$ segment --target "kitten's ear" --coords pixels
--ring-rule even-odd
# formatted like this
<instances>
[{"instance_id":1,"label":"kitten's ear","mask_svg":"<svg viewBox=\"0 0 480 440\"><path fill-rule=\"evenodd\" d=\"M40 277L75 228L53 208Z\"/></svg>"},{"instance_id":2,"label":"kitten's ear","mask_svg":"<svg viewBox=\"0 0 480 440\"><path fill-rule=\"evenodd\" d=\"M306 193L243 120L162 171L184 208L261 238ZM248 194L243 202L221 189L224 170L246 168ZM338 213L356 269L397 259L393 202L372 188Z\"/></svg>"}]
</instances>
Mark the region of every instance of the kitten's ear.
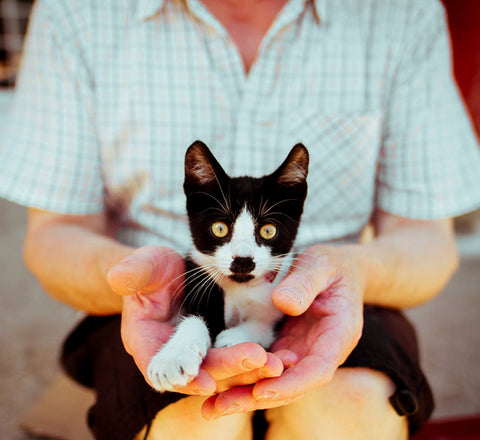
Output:
<instances>
[{"instance_id":1,"label":"kitten's ear","mask_svg":"<svg viewBox=\"0 0 480 440\"><path fill-rule=\"evenodd\" d=\"M293 186L305 183L308 172L309 158L309 154L307 149L303 144L299 143L293 147L285 160L280 166L272 175L280 185Z\"/></svg>"},{"instance_id":2,"label":"kitten's ear","mask_svg":"<svg viewBox=\"0 0 480 440\"><path fill-rule=\"evenodd\" d=\"M206 145L202 142L197 140L187 149L185 160L185 186L196 185L207 185L218 184L227 176L225 172Z\"/></svg>"}]
</instances>

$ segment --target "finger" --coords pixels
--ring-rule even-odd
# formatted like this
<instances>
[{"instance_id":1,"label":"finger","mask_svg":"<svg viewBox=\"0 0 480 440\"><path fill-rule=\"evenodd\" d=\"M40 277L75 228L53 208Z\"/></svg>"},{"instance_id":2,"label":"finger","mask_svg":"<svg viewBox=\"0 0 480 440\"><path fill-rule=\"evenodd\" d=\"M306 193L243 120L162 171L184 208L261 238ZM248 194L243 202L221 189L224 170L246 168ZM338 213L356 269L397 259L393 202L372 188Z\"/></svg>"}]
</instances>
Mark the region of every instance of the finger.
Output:
<instances>
[{"instance_id":1,"label":"finger","mask_svg":"<svg viewBox=\"0 0 480 440\"><path fill-rule=\"evenodd\" d=\"M171 391L177 392L182 394L193 395L206 396L210 396L216 392L217 385L214 379L204 370L200 370L197 376L189 383L184 387L178 387Z\"/></svg>"},{"instance_id":2,"label":"finger","mask_svg":"<svg viewBox=\"0 0 480 440\"><path fill-rule=\"evenodd\" d=\"M253 390L254 397L260 400L282 400L296 398L310 389L327 383L332 377L338 366L342 364L357 344L361 334L361 317L359 320L347 310L342 314L323 317L318 323L316 327L311 327L310 335L314 341L309 348L309 355L292 367L288 369L278 378L266 379L256 384Z\"/></svg>"},{"instance_id":3,"label":"finger","mask_svg":"<svg viewBox=\"0 0 480 440\"><path fill-rule=\"evenodd\" d=\"M287 401L293 401L303 396L308 390L322 385L330 381L335 370L329 362L325 362L321 357L312 356L303 359L296 365L287 370L278 378L266 379L256 384L252 391L252 396L256 401L261 402L265 405L269 402L273 403Z\"/></svg>"},{"instance_id":4,"label":"finger","mask_svg":"<svg viewBox=\"0 0 480 440\"><path fill-rule=\"evenodd\" d=\"M216 381L223 380L237 375L264 367L268 360L267 352L260 345L253 343L243 343L231 347L223 348L213 348L209 350L206 358L202 366Z\"/></svg>"},{"instance_id":5,"label":"finger","mask_svg":"<svg viewBox=\"0 0 480 440\"><path fill-rule=\"evenodd\" d=\"M293 402L302 396L291 399L272 401L260 401L255 399L252 394L252 388L249 386L245 387L237 387L220 394L212 396L206 400L202 406L202 416L209 421L224 416L234 414L251 412L256 410L272 408L284 405Z\"/></svg>"},{"instance_id":6,"label":"finger","mask_svg":"<svg viewBox=\"0 0 480 440\"><path fill-rule=\"evenodd\" d=\"M267 353L267 362L263 367L233 376L217 382L216 394L222 392L234 387L249 385L256 383L260 380L267 378L276 377L280 376L284 370L283 364L279 357L271 353Z\"/></svg>"},{"instance_id":7,"label":"finger","mask_svg":"<svg viewBox=\"0 0 480 440\"><path fill-rule=\"evenodd\" d=\"M259 378L277 377L281 375L284 369L284 365L282 360L275 354L271 353L267 353L267 361L264 366L250 373L254 373L257 378L258 379L247 383L252 383L257 382ZM243 374L247 375L251 372Z\"/></svg>"},{"instance_id":8,"label":"finger","mask_svg":"<svg viewBox=\"0 0 480 440\"><path fill-rule=\"evenodd\" d=\"M237 387L220 394L212 396L203 403L201 412L203 417L208 420L212 420L219 417L237 413L249 412L255 410L256 402L251 393L252 387L250 386L246 386L244 387Z\"/></svg>"},{"instance_id":9,"label":"finger","mask_svg":"<svg viewBox=\"0 0 480 440\"><path fill-rule=\"evenodd\" d=\"M293 351L286 349L281 349L283 350L274 351L275 356L277 356L281 361L283 363L284 369L287 369L297 364L299 360L299 356L295 353Z\"/></svg>"},{"instance_id":10,"label":"finger","mask_svg":"<svg viewBox=\"0 0 480 440\"><path fill-rule=\"evenodd\" d=\"M293 265L293 269L287 277L279 283L272 294L272 300L277 308L288 315L297 316L305 312L309 307L317 295L325 290L333 282L331 272L331 268L325 265L321 265L319 252L311 250L299 256L295 261Z\"/></svg>"},{"instance_id":11,"label":"finger","mask_svg":"<svg viewBox=\"0 0 480 440\"><path fill-rule=\"evenodd\" d=\"M107 275L107 281L114 292L120 295L131 295L140 292L147 293L154 290L160 290L178 277L185 271L185 265L181 255L166 247L156 246L146 246L138 249L110 269Z\"/></svg>"}]
</instances>

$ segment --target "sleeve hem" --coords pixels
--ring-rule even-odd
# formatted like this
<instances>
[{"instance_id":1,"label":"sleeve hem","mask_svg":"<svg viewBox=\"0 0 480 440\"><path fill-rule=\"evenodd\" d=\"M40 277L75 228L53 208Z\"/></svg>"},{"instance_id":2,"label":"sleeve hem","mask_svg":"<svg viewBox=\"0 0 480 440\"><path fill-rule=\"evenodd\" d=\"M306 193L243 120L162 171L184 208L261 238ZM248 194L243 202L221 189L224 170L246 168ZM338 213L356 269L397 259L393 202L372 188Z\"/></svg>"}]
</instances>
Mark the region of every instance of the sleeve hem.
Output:
<instances>
[{"instance_id":1,"label":"sleeve hem","mask_svg":"<svg viewBox=\"0 0 480 440\"><path fill-rule=\"evenodd\" d=\"M55 203L51 203L43 202L25 197L18 197L14 195L7 194L2 194L0 190L0 197L12 203L28 208L32 208L60 214L71 215L88 215L97 214L105 211L105 206L101 203L93 202L81 203L74 205L67 202L58 201Z\"/></svg>"},{"instance_id":2,"label":"sleeve hem","mask_svg":"<svg viewBox=\"0 0 480 440\"><path fill-rule=\"evenodd\" d=\"M416 193L389 188L379 199L376 206L380 209L395 215L416 219L432 220L446 218L451 218L466 214L480 208L480 192L467 194L464 189L451 192L454 194L464 194L464 197L460 196L453 200L446 200L447 196L441 193L431 194Z\"/></svg>"}]
</instances>

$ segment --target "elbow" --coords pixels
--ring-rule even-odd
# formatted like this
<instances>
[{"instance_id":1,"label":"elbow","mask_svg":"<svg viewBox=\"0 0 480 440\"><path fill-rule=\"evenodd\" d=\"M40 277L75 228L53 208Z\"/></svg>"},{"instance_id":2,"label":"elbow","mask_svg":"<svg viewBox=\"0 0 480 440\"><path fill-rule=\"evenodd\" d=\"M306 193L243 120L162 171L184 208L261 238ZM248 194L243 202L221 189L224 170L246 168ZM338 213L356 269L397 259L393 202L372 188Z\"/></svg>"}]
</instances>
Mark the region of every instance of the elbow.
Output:
<instances>
[{"instance_id":1,"label":"elbow","mask_svg":"<svg viewBox=\"0 0 480 440\"><path fill-rule=\"evenodd\" d=\"M32 274L38 278L37 273L37 267L35 255L37 257L39 253L36 248L36 240L34 240L31 233L27 230L24 240L22 250L23 259L24 263L27 268Z\"/></svg>"},{"instance_id":2,"label":"elbow","mask_svg":"<svg viewBox=\"0 0 480 440\"><path fill-rule=\"evenodd\" d=\"M448 249L446 252L446 260L444 269L443 273L445 274L445 280L442 288L446 286L457 270L460 264L460 257L457 245L454 237L449 244Z\"/></svg>"},{"instance_id":3,"label":"elbow","mask_svg":"<svg viewBox=\"0 0 480 440\"><path fill-rule=\"evenodd\" d=\"M450 221L449 224L448 233L446 237L444 248L445 262L441 272L445 274L445 278L442 288L445 287L452 277L457 270L460 264L460 257L456 240L455 230L453 221Z\"/></svg>"},{"instance_id":4,"label":"elbow","mask_svg":"<svg viewBox=\"0 0 480 440\"><path fill-rule=\"evenodd\" d=\"M38 227L32 227L29 223L24 239L22 249L22 254L24 263L29 272L34 276L45 291L52 296L51 285L51 279L55 274L48 263L51 257L53 249L52 238L48 233L48 228Z\"/></svg>"},{"instance_id":5,"label":"elbow","mask_svg":"<svg viewBox=\"0 0 480 440\"><path fill-rule=\"evenodd\" d=\"M425 301L422 301L422 303L427 301L435 297L443 291L450 281L460 265L460 257L454 236L453 236L445 245L442 251L442 258L439 258L436 267L432 267L433 271L431 278L431 285L430 294L426 296Z\"/></svg>"},{"instance_id":6,"label":"elbow","mask_svg":"<svg viewBox=\"0 0 480 440\"><path fill-rule=\"evenodd\" d=\"M44 240L35 233L27 231L23 244L22 251L23 260L27 269L36 279L46 293L55 298L54 292L48 280L48 275L49 271L46 269L45 262L45 255L49 253L44 248Z\"/></svg>"}]
</instances>

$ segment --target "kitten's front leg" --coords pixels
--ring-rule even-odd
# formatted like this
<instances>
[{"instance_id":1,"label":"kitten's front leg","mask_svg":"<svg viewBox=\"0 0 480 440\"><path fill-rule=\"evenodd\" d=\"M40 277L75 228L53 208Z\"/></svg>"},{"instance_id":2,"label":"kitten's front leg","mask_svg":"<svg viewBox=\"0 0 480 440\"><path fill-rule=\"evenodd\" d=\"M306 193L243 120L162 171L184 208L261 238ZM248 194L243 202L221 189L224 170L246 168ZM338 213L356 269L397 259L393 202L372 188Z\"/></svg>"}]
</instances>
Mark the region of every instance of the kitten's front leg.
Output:
<instances>
[{"instance_id":1,"label":"kitten's front leg","mask_svg":"<svg viewBox=\"0 0 480 440\"><path fill-rule=\"evenodd\" d=\"M208 329L202 318L197 316L188 316L181 321L172 337L169 340L152 359L147 370L148 377L153 387L158 391L172 391L177 387L181 387L185 386L198 375L199 369L211 345L211 341Z\"/></svg>"},{"instance_id":2,"label":"kitten's front leg","mask_svg":"<svg viewBox=\"0 0 480 440\"><path fill-rule=\"evenodd\" d=\"M221 347L228 347L245 342L254 342L267 349L273 342L275 338L274 326L270 323L261 322L253 320L248 320L234 327L224 330L217 335L214 346L218 348Z\"/></svg>"}]
</instances>

